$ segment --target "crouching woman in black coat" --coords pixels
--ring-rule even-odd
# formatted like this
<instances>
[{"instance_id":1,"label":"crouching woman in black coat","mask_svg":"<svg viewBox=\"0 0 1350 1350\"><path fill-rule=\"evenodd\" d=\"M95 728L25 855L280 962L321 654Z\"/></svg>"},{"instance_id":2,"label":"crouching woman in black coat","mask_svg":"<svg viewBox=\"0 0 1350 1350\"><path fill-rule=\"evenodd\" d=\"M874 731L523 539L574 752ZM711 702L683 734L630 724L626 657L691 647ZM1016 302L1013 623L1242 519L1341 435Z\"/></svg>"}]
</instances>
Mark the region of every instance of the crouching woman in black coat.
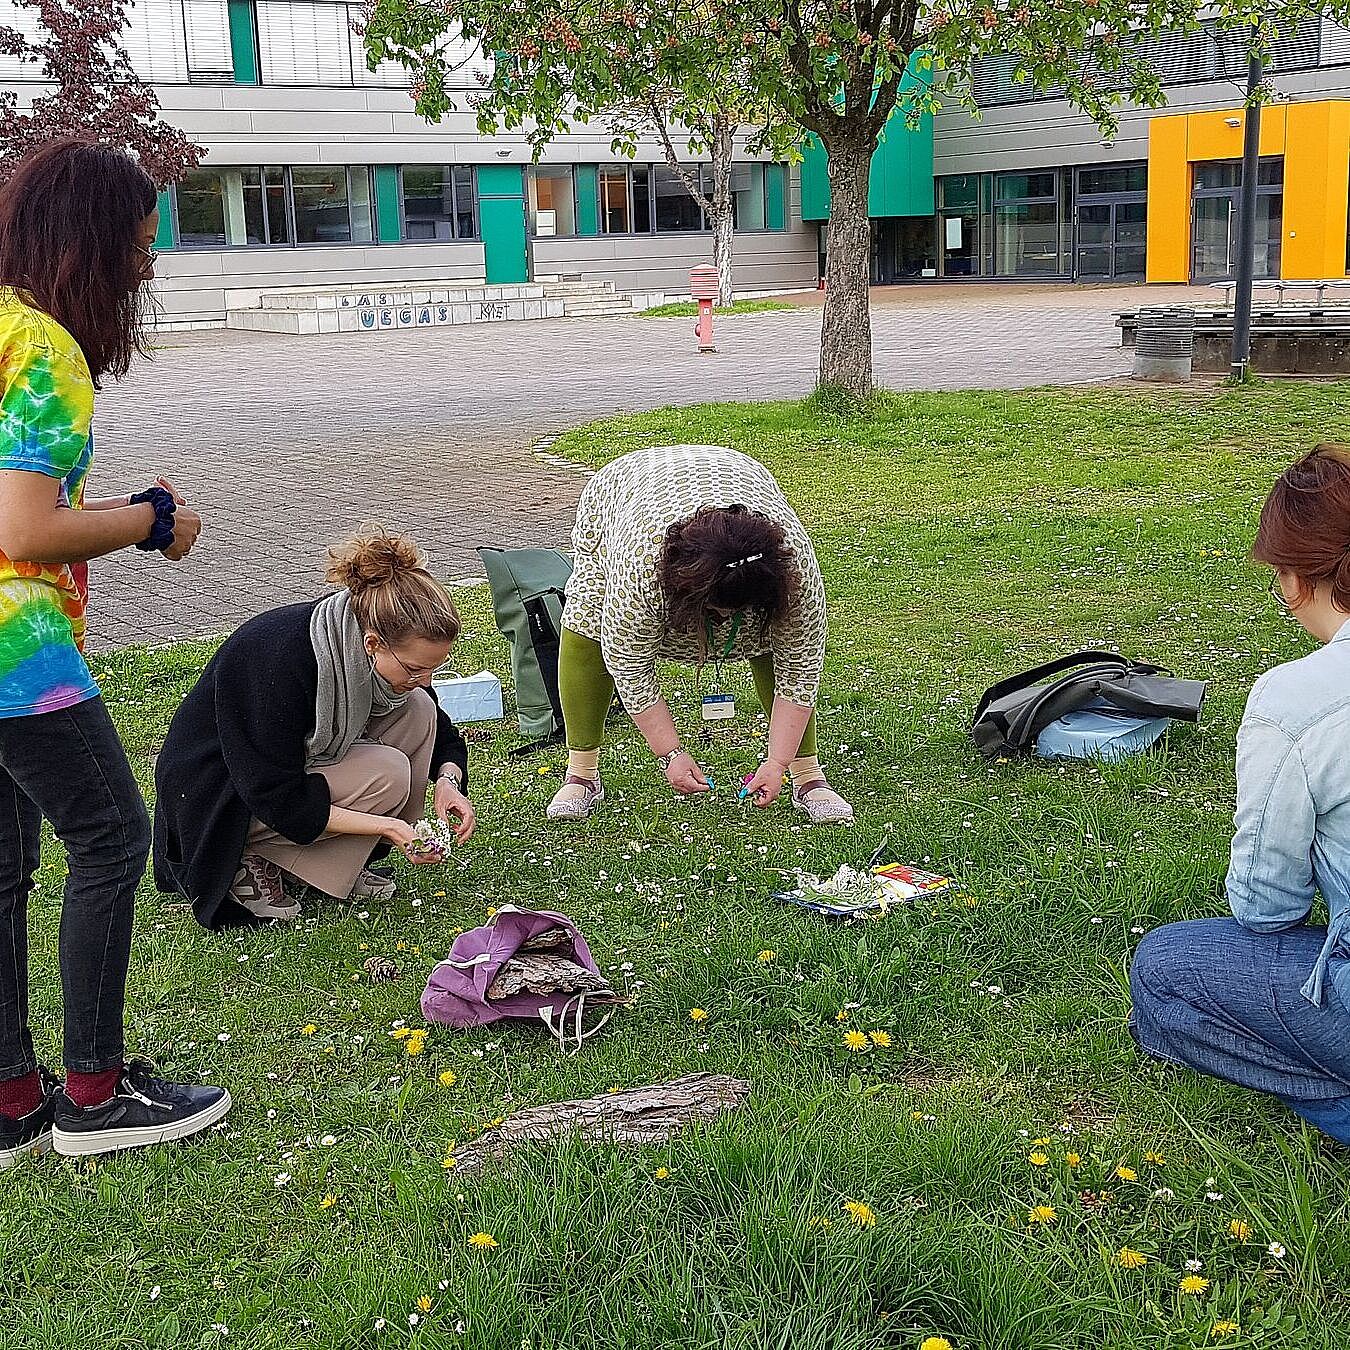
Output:
<instances>
[{"instance_id":1,"label":"crouching woman in black coat","mask_svg":"<svg viewBox=\"0 0 1350 1350\"><path fill-rule=\"evenodd\" d=\"M156 765L154 871L160 891L184 895L206 928L299 916L296 882L338 899L392 899L394 882L367 869L372 856L398 845L414 863L440 861L439 850L420 847L414 825L423 818L429 781L435 782L434 811L462 843L475 829L475 811L467 796L467 752L464 739L426 688L460 632L460 620L450 595L426 570L423 557L407 538L368 529L331 553L327 580L342 588L318 601L290 605L256 616L223 643L173 718Z\"/></svg>"}]
</instances>

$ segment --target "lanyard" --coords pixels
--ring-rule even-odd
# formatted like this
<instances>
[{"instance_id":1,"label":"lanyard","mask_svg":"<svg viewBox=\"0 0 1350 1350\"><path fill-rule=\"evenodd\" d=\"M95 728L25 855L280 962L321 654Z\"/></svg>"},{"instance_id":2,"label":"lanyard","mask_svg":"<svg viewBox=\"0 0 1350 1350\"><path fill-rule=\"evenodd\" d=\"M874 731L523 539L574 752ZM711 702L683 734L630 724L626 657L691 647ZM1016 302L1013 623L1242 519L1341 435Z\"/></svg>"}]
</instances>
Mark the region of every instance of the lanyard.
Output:
<instances>
[{"instance_id":1,"label":"lanyard","mask_svg":"<svg viewBox=\"0 0 1350 1350\"><path fill-rule=\"evenodd\" d=\"M714 649L714 626L711 620L705 620L707 643L709 651L713 656L714 662L718 663L724 659L729 659L743 622L743 613L737 612L733 618L730 630L723 649L719 655Z\"/></svg>"}]
</instances>

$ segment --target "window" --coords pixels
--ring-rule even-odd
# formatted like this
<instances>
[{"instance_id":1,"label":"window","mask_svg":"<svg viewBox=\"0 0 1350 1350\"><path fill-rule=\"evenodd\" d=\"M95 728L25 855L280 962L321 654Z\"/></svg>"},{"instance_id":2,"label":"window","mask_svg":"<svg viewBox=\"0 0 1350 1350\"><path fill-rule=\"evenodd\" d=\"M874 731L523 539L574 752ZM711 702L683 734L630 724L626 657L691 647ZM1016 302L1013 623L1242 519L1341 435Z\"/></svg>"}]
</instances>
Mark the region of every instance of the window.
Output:
<instances>
[{"instance_id":1,"label":"window","mask_svg":"<svg viewBox=\"0 0 1350 1350\"><path fill-rule=\"evenodd\" d=\"M365 168L332 168L296 167L291 170L292 200L295 225L295 242L301 244L321 244L369 241L372 237L369 170Z\"/></svg>"},{"instance_id":2,"label":"window","mask_svg":"<svg viewBox=\"0 0 1350 1350\"><path fill-rule=\"evenodd\" d=\"M1143 163L1085 168L1078 171L1078 196L1095 196L1145 192L1147 185L1147 165Z\"/></svg>"},{"instance_id":3,"label":"window","mask_svg":"<svg viewBox=\"0 0 1350 1350\"><path fill-rule=\"evenodd\" d=\"M1058 172L1052 171L1000 174L994 178L995 274L1011 276L1052 276L1061 273L1061 244L1062 222L1067 220L1067 211L1062 210L1058 190Z\"/></svg>"},{"instance_id":4,"label":"window","mask_svg":"<svg viewBox=\"0 0 1350 1350\"><path fill-rule=\"evenodd\" d=\"M451 240L476 237L478 232L475 205L474 175L471 166L405 166L402 170L402 194L404 225L403 238L409 241Z\"/></svg>"},{"instance_id":5,"label":"window","mask_svg":"<svg viewBox=\"0 0 1350 1350\"><path fill-rule=\"evenodd\" d=\"M743 230L764 230L767 226L767 207L766 174L779 166L759 163L743 163L732 165L731 184L735 228ZM711 174L709 173L709 186L711 186Z\"/></svg>"},{"instance_id":6,"label":"window","mask_svg":"<svg viewBox=\"0 0 1350 1350\"><path fill-rule=\"evenodd\" d=\"M227 242L223 173L213 170L194 170L186 175L175 189L178 223L178 240L182 247L224 247Z\"/></svg>"},{"instance_id":7,"label":"window","mask_svg":"<svg viewBox=\"0 0 1350 1350\"><path fill-rule=\"evenodd\" d=\"M1242 181L1242 161L1212 161L1197 163L1195 168L1194 187L1196 191L1240 189ZM1258 187L1280 187L1283 183L1283 156L1261 158L1258 173Z\"/></svg>"},{"instance_id":8,"label":"window","mask_svg":"<svg viewBox=\"0 0 1350 1350\"><path fill-rule=\"evenodd\" d=\"M632 214L629 190L630 184L628 167L601 167L599 174L600 218L602 231L607 234L623 234L632 233Z\"/></svg>"},{"instance_id":9,"label":"window","mask_svg":"<svg viewBox=\"0 0 1350 1350\"><path fill-rule=\"evenodd\" d=\"M707 227L701 207L691 194L679 174L667 164L654 166L653 175L653 194L655 201L655 228L661 232L699 231ZM700 166L692 165L687 169L695 183L699 182Z\"/></svg>"},{"instance_id":10,"label":"window","mask_svg":"<svg viewBox=\"0 0 1350 1350\"><path fill-rule=\"evenodd\" d=\"M577 219L573 167L569 165L559 166L536 165L530 169L527 182L530 232L537 237L572 236L577 233Z\"/></svg>"},{"instance_id":11,"label":"window","mask_svg":"<svg viewBox=\"0 0 1350 1350\"><path fill-rule=\"evenodd\" d=\"M246 228L246 239L230 241L259 245L289 244L291 238L284 167L270 167L261 169L240 169L240 188L243 200L243 216Z\"/></svg>"}]
</instances>

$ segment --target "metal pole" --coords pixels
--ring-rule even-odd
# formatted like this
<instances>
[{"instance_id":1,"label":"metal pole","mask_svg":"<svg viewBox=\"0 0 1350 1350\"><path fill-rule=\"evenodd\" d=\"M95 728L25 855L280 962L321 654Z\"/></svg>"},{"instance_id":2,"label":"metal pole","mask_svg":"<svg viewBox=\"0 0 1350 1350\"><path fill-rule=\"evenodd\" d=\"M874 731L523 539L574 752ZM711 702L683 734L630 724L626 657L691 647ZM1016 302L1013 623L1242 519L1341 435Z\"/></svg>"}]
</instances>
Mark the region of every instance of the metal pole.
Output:
<instances>
[{"instance_id":1,"label":"metal pole","mask_svg":"<svg viewBox=\"0 0 1350 1350\"><path fill-rule=\"evenodd\" d=\"M1252 298L1254 274L1256 217L1261 111L1259 93L1263 76L1263 63L1260 55L1250 55L1244 130L1244 145L1238 240L1234 317L1230 373L1235 382L1245 379L1250 363Z\"/></svg>"}]
</instances>

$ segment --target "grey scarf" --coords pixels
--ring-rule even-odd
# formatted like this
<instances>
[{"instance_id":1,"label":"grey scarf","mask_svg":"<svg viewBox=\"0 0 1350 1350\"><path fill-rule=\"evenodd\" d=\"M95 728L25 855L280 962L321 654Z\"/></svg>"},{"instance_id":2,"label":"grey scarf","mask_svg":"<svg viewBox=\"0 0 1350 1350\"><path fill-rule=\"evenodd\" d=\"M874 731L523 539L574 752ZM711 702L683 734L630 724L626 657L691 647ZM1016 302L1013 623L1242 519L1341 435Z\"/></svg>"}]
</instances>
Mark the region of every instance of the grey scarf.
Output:
<instances>
[{"instance_id":1,"label":"grey scarf","mask_svg":"<svg viewBox=\"0 0 1350 1350\"><path fill-rule=\"evenodd\" d=\"M317 661L316 726L306 742L307 768L334 764L342 760L365 731L370 719L403 707L411 694L395 692L386 680L376 672L364 644L364 633L352 610L350 592L344 589L322 600L313 610L310 622L310 637Z\"/></svg>"}]
</instances>

